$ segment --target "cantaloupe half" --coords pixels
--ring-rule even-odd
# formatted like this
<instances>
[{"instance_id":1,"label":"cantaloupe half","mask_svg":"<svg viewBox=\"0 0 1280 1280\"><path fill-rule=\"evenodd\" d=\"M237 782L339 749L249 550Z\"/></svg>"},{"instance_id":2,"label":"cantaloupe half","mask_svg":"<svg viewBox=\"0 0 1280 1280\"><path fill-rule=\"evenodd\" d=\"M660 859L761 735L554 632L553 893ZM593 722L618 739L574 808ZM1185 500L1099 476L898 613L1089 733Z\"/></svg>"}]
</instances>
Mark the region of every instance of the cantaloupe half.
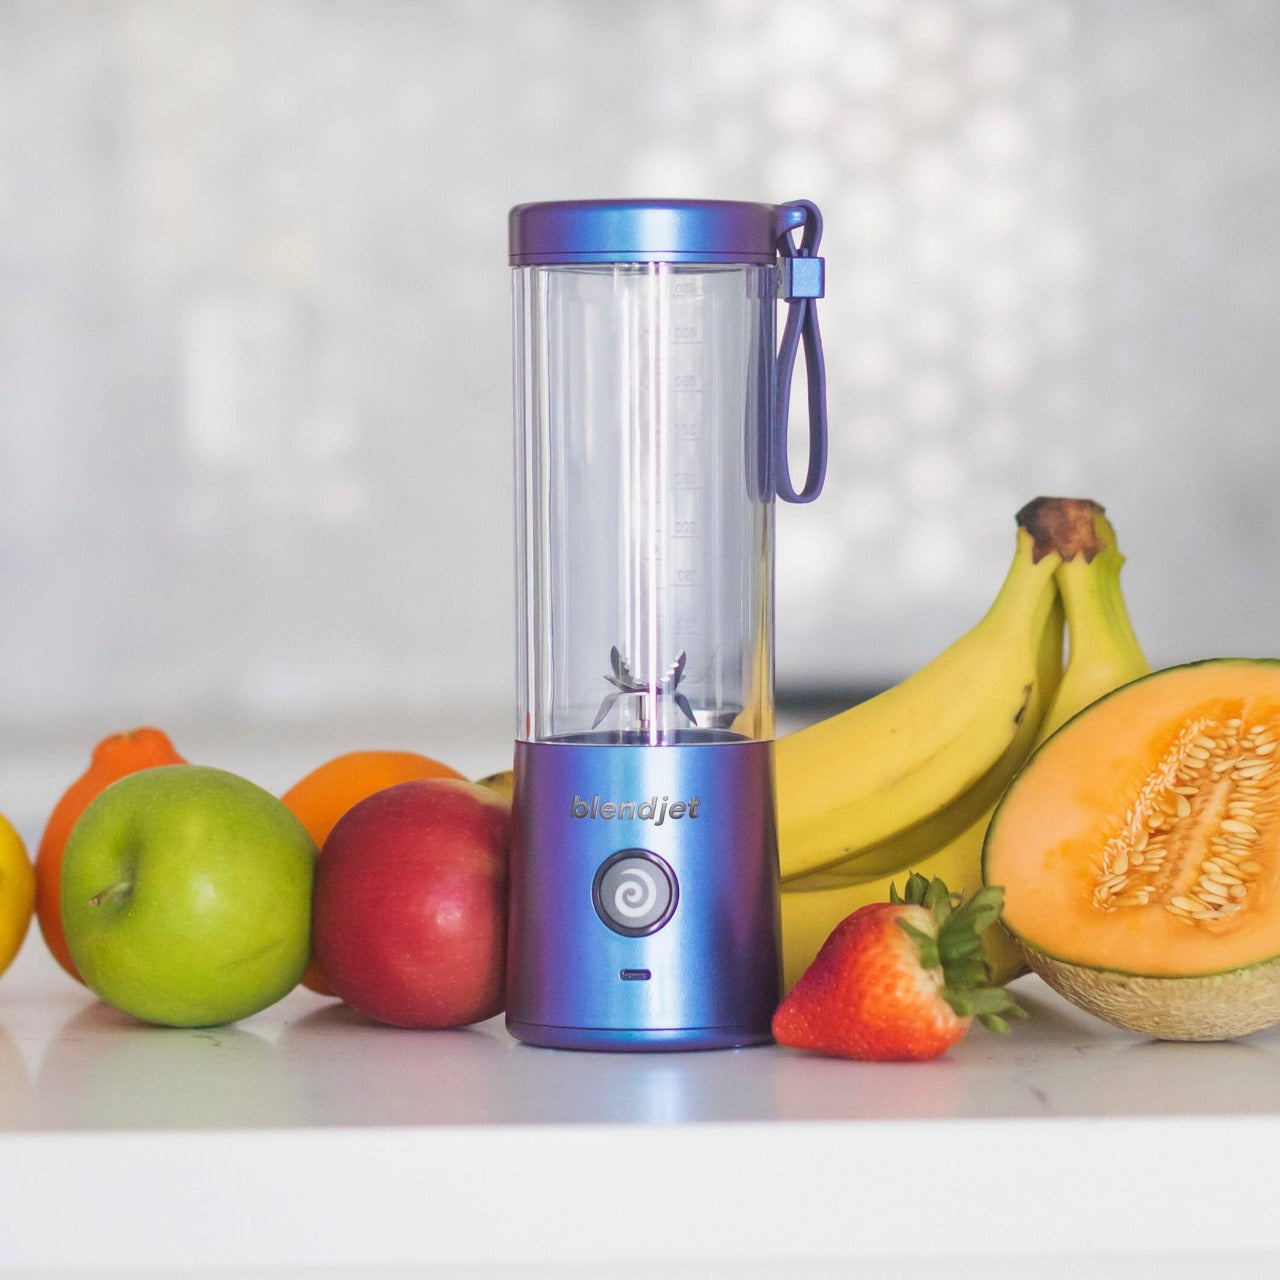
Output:
<instances>
[{"instance_id":1,"label":"cantaloupe half","mask_svg":"<svg viewBox=\"0 0 1280 1280\"><path fill-rule=\"evenodd\" d=\"M1280 1022L1280 660L1218 659L1161 670L1127 685L1078 714L1042 745L1015 778L992 817L983 853L983 880L1004 887L1004 922L1025 951L1030 967L1069 1000L1116 1025L1162 1039L1210 1040L1236 1037Z\"/></svg>"}]
</instances>

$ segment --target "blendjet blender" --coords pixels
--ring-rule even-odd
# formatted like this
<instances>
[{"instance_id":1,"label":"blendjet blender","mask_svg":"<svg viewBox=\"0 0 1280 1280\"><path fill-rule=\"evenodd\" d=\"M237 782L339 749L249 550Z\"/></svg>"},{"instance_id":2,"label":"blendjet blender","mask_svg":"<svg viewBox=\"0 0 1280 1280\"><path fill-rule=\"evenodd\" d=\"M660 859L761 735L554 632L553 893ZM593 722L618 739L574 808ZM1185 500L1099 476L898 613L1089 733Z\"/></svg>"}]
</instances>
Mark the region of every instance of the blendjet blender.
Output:
<instances>
[{"instance_id":1,"label":"blendjet blender","mask_svg":"<svg viewBox=\"0 0 1280 1280\"><path fill-rule=\"evenodd\" d=\"M778 872L772 774L774 498L807 502L821 490L826 454L825 387L815 300L823 294L820 215L812 203L632 200L529 204L510 211L510 251L514 288L518 593L518 698L506 1025L528 1044L581 1049L666 1050L740 1046L765 1041L780 993ZM789 472L786 428L792 369L802 343L808 378L809 449L806 479L797 491ZM774 322L779 299L789 304L780 344Z\"/></svg>"}]
</instances>

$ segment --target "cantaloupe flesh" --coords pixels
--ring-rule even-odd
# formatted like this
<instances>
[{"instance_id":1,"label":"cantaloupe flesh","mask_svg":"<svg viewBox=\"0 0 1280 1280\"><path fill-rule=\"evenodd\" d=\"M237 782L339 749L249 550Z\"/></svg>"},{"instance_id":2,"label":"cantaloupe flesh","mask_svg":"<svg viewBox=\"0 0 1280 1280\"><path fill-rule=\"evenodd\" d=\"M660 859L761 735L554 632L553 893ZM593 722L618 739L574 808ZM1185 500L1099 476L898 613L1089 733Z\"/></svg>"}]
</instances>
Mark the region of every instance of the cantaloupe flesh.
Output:
<instances>
[{"instance_id":1,"label":"cantaloupe flesh","mask_svg":"<svg viewBox=\"0 0 1280 1280\"><path fill-rule=\"evenodd\" d=\"M1228 972L1280 956L1280 713L1280 661L1219 660L1166 670L1132 683L1085 711L1046 743L1015 780L992 821L984 855L984 879L1005 889L1004 922L1028 948L1076 965L1138 975L1177 977ZM1178 817L1178 786L1194 788ZM1147 820L1153 812L1171 810L1154 831ZM1136 832L1149 830L1145 848Z\"/></svg>"}]
</instances>

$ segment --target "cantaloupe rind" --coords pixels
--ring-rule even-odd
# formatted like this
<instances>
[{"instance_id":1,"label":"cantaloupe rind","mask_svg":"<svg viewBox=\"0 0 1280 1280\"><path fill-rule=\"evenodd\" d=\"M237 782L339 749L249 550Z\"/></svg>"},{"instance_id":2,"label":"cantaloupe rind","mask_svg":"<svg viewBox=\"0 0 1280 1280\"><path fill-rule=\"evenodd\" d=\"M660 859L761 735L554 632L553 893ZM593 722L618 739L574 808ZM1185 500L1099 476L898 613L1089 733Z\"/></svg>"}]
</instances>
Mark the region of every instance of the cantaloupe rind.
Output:
<instances>
[{"instance_id":1,"label":"cantaloupe rind","mask_svg":"<svg viewBox=\"0 0 1280 1280\"><path fill-rule=\"evenodd\" d=\"M1023 945L1029 967L1069 1002L1115 1026L1157 1039L1177 1041L1214 1041L1237 1038L1280 1023L1280 958L1221 973L1188 977L1151 977L1071 964Z\"/></svg>"}]
</instances>

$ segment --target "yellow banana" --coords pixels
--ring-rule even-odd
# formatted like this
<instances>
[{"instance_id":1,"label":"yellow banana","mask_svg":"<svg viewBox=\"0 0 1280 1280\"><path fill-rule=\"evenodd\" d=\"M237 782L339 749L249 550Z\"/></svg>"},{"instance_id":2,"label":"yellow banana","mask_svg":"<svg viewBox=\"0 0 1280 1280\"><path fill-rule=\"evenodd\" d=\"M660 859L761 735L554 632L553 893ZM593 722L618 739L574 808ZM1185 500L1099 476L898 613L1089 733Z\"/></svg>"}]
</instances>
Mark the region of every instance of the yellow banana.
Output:
<instances>
[{"instance_id":1,"label":"yellow banana","mask_svg":"<svg viewBox=\"0 0 1280 1280\"><path fill-rule=\"evenodd\" d=\"M513 798L514 781L512 769L508 769L487 775L477 780L477 785L483 786L495 792L509 804Z\"/></svg>"},{"instance_id":2,"label":"yellow banana","mask_svg":"<svg viewBox=\"0 0 1280 1280\"><path fill-rule=\"evenodd\" d=\"M782 932L785 987L789 990L835 926L855 909L868 903L888 900L890 884L917 869L927 876L941 875L953 891L970 893L979 883L977 872L983 835L995 804L1038 740L1041 725L1062 678L1063 606L1056 598L1040 641L1038 675L1023 723L1006 753L986 775L942 811L889 840L870 847L837 866L782 882ZM1003 930L989 930L983 939L997 981L1006 981L1020 970L1021 956ZM957 874L957 865L972 866L974 874L964 877Z\"/></svg>"},{"instance_id":3,"label":"yellow banana","mask_svg":"<svg viewBox=\"0 0 1280 1280\"><path fill-rule=\"evenodd\" d=\"M1041 637L1057 596L1052 577L1061 557L1020 526L1013 561L996 598L982 620L914 675L892 688L833 717L780 738L775 747L780 865L784 879L832 865L898 834L938 812L981 779L1007 752L1022 728L1035 687Z\"/></svg>"},{"instance_id":4,"label":"yellow banana","mask_svg":"<svg viewBox=\"0 0 1280 1280\"><path fill-rule=\"evenodd\" d=\"M1035 746L1088 704L1149 669L1135 636L1120 589L1119 574L1123 561L1112 529L1100 506L1088 504L1091 510L1075 541L1058 536L1066 558L1053 575L1064 604L1070 645L1066 668L1034 736ZM951 890L968 894L981 886L982 846L998 793L967 827L949 834L942 821L903 834L900 865L891 870L895 855L891 848L878 848L874 864L855 857L826 872L821 883L812 877L784 884L782 903L784 974L787 987L794 983L835 925L863 904L887 900L889 885L912 870L944 879ZM1007 981L1025 968L1021 954L1003 929L996 925L984 938L995 982ZM926 850L929 833L939 836L939 843Z\"/></svg>"},{"instance_id":5,"label":"yellow banana","mask_svg":"<svg viewBox=\"0 0 1280 1280\"><path fill-rule=\"evenodd\" d=\"M1133 630L1120 585L1120 572L1124 562L1113 529L1102 508L1095 503L1089 543L1055 570L1055 577L1065 608L1070 644L1069 660L1037 741L1037 745L1092 702L1151 670Z\"/></svg>"},{"instance_id":6,"label":"yellow banana","mask_svg":"<svg viewBox=\"0 0 1280 1280\"><path fill-rule=\"evenodd\" d=\"M1039 741L1041 727L1063 679L1063 645L1064 608L1056 594L1039 642L1035 681L1026 711L1015 737L999 760L971 787L953 799L945 808L889 839L873 844L828 868L787 878L782 881L783 891L842 887L854 882L870 882L911 869L990 814L993 807Z\"/></svg>"}]
</instances>

